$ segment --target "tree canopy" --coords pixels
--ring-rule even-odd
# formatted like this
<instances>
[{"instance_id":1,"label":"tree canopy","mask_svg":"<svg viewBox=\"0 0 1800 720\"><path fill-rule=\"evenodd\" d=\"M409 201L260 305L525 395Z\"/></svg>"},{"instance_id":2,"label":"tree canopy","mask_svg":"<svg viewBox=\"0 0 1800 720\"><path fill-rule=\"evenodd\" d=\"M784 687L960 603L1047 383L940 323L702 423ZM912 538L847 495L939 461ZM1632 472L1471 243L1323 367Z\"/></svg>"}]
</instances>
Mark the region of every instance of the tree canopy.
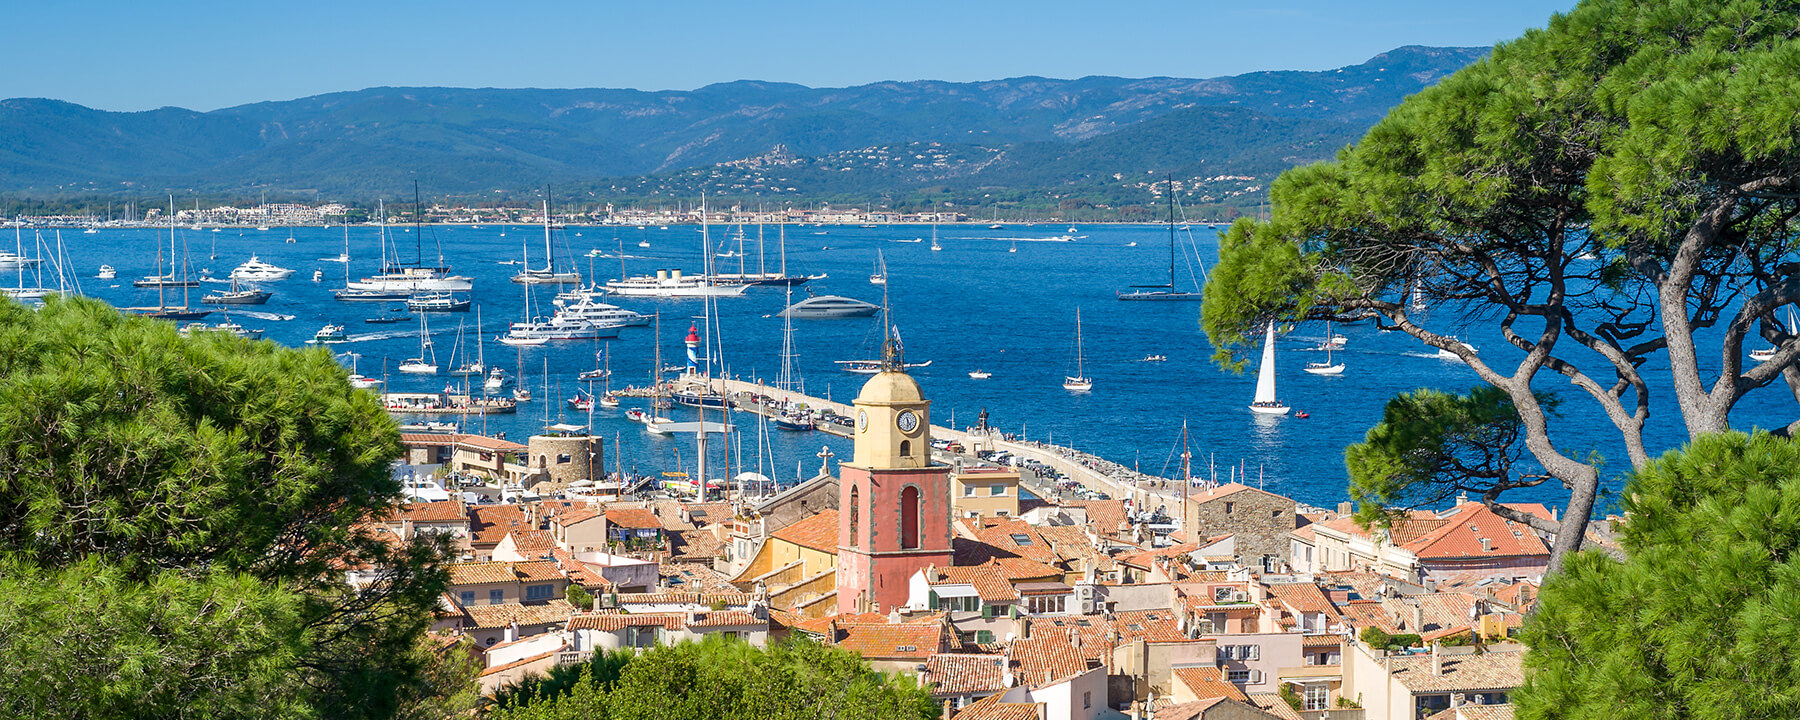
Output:
<instances>
[{"instance_id":1,"label":"tree canopy","mask_svg":"<svg viewBox=\"0 0 1800 720\"><path fill-rule=\"evenodd\" d=\"M1771 311L1800 300L1800 266L1791 262L1800 203L1800 44L1795 3L1770 0L1589 0L1403 103L1334 161L1286 172L1271 188L1271 221L1239 220L1221 244L1220 261L1207 285L1204 324L1221 363L1234 364L1269 320L1379 318L1429 345L1458 355L1484 381L1503 391L1518 413L1524 446L1546 473L1570 489L1569 506L1560 527L1495 505L1496 512L1556 534L1555 559L1578 547L1599 485L1599 468L1589 458L1558 446L1534 383L1546 375L1565 378L1574 395L1595 403L1619 433L1632 468L1649 462L1642 434L1654 400L1670 392L1691 436L1727 429L1729 411L1744 394L1786 375L1799 387L1800 331L1779 324ZM1745 367L1743 340L1756 333L1785 345L1772 359ZM1508 345L1475 349L1455 336L1478 322L1498 330ZM1657 380L1644 369L1653 356L1668 360L1667 376ZM1707 357L1698 344L1716 341Z\"/></svg>"},{"instance_id":2,"label":"tree canopy","mask_svg":"<svg viewBox=\"0 0 1800 720\"><path fill-rule=\"evenodd\" d=\"M823 718L843 720L931 720L940 712L927 691L914 685L910 679L877 672L855 654L797 637L761 649L735 640L712 637L703 642L656 647L628 661L615 683L598 680L588 668L566 694L541 696L537 701L495 709L491 720L813 720Z\"/></svg>"},{"instance_id":3,"label":"tree canopy","mask_svg":"<svg viewBox=\"0 0 1800 720\"><path fill-rule=\"evenodd\" d=\"M1520 638L1529 645L1527 682L1513 697L1520 718L1539 719L1609 717L1710 720L1791 717L1800 700L1800 641L1793 620L1800 614L1800 486L1793 469L1800 466L1800 444L1767 434L1722 433L1702 438L1645 466L1629 483L1623 502L1628 519L1619 535L1627 558L1621 561L1593 550L1573 556L1562 574L1547 581Z\"/></svg>"},{"instance_id":4,"label":"tree canopy","mask_svg":"<svg viewBox=\"0 0 1800 720\"><path fill-rule=\"evenodd\" d=\"M39 310L0 301L0 586L0 666L22 681L0 686L0 707L41 707L62 717L392 717L439 691L432 676L443 655L431 651L423 636L447 578L436 564L445 549L437 542L385 543L357 525L392 511L401 495L387 467L399 453L397 428L370 394L349 388L346 372L323 350L298 351L215 332L182 338L171 323L122 315L97 300L52 298ZM351 586L345 572L356 568L368 581Z\"/></svg>"}]
</instances>

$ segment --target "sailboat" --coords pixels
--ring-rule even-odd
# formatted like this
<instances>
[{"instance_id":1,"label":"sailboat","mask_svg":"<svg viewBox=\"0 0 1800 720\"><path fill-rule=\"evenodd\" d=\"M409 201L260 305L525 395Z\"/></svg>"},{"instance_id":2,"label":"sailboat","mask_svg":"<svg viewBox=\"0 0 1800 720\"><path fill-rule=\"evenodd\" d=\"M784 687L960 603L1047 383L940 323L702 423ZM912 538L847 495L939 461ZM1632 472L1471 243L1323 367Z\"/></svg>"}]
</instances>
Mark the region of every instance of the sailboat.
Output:
<instances>
[{"instance_id":1,"label":"sailboat","mask_svg":"<svg viewBox=\"0 0 1800 720\"><path fill-rule=\"evenodd\" d=\"M420 353L419 357L407 360L398 366L398 372L410 374L436 374L438 370L432 343L429 338L428 323L428 316L421 315L420 346Z\"/></svg>"},{"instance_id":2,"label":"sailboat","mask_svg":"<svg viewBox=\"0 0 1800 720\"><path fill-rule=\"evenodd\" d=\"M1076 373L1071 376L1066 376L1062 385L1064 389L1075 392L1089 392L1093 385L1093 379L1085 374L1083 345L1081 327L1080 311L1077 307L1075 340L1076 348Z\"/></svg>"},{"instance_id":3,"label":"sailboat","mask_svg":"<svg viewBox=\"0 0 1800 720\"><path fill-rule=\"evenodd\" d=\"M452 363L454 369L450 370L448 374L454 376L480 376L485 374L486 368L484 362L468 360L464 351L465 343L464 326L459 322L456 342L453 352ZM460 365L456 364L456 359L459 355L464 360ZM481 337L478 330L477 338Z\"/></svg>"},{"instance_id":4,"label":"sailboat","mask_svg":"<svg viewBox=\"0 0 1800 720\"><path fill-rule=\"evenodd\" d=\"M1131 291L1118 293L1118 299L1124 301L1202 301L1205 295L1201 292L1177 291L1175 283L1175 265L1176 231L1174 201L1174 184L1171 176L1169 180L1169 261L1168 265L1169 279L1168 284L1150 285L1133 285Z\"/></svg>"},{"instance_id":5,"label":"sailboat","mask_svg":"<svg viewBox=\"0 0 1800 720\"><path fill-rule=\"evenodd\" d=\"M934 219L932 230L933 228L933 235L930 250L935 251L940 251L943 249L938 240L937 224Z\"/></svg>"},{"instance_id":6,"label":"sailboat","mask_svg":"<svg viewBox=\"0 0 1800 720\"><path fill-rule=\"evenodd\" d=\"M543 269L532 269L529 264L528 249L525 253L523 270L511 278L513 282L528 284L579 284L583 278L578 271L557 272L552 246L552 229L547 199L548 189L546 187L546 197L543 202L544 224L544 233L546 264Z\"/></svg>"},{"instance_id":7,"label":"sailboat","mask_svg":"<svg viewBox=\"0 0 1800 720\"><path fill-rule=\"evenodd\" d=\"M869 283L877 285L885 285L887 281L887 268L885 264L885 258L878 249L878 257L873 274L869 278Z\"/></svg>"},{"instance_id":8,"label":"sailboat","mask_svg":"<svg viewBox=\"0 0 1800 720\"><path fill-rule=\"evenodd\" d=\"M1289 407L1282 404L1276 399L1275 374L1275 327L1272 319L1267 326L1265 342L1258 377L1255 396L1249 407L1254 413L1273 415L1286 415L1289 411Z\"/></svg>"},{"instance_id":9,"label":"sailboat","mask_svg":"<svg viewBox=\"0 0 1800 720\"><path fill-rule=\"evenodd\" d=\"M157 245L157 275L132 283L138 287L156 286L158 290L158 305L154 307L143 307L125 308L126 311L145 316L178 321L198 320L210 314L210 310L188 308L187 289L199 285L186 274L187 265L185 252L183 256L183 272L178 279L174 266L176 239L175 214L171 196L170 213L170 274L162 277L162 257L160 241ZM165 293L168 287L181 287L183 291L182 306L168 306Z\"/></svg>"},{"instance_id":10,"label":"sailboat","mask_svg":"<svg viewBox=\"0 0 1800 720\"><path fill-rule=\"evenodd\" d=\"M1308 362L1304 368L1305 372L1317 375L1341 375L1346 367L1341 363L1333 364L1332 355L1334 350L1342 347L1345 343L1345 338L1340 335L1332 335L1331 326L1327 321L1326 332L1326 341L1320 346L1328 353L1325 362Z\"/></svg>"},{"instance_id":11,"label":"sailboat","mask_svg":"<svg viewBox=\"0 0 1800 720\"><path fill-rule=\"evenodd\" d=\"M1765 362L1773 358L1780 349L1779 346L1749 351L1749 357L1756 362ZM1800 325L1796 325L1796 318L1793 306L1788 306L1787 311L1787 323L1786 332L1790 334L1800 333Z\"/></svg>"}]
</instances>

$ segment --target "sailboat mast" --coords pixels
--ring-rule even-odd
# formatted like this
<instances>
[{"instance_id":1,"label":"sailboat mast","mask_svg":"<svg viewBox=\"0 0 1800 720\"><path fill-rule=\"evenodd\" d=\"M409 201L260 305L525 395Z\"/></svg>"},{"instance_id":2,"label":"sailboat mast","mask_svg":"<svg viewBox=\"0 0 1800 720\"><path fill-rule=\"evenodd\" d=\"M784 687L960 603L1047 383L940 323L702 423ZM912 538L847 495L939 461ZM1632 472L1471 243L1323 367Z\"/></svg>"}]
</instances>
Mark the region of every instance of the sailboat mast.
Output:
<instances>
[{"instance_id":1,"label":"sailboat mast","mask_svg":"<svg viewBox=\"0 0 1800 720\"><path fill-rule=\"evenodd\" d=\"M552 238L550 214L548 207L548 201L549 187L546 185L545 196L543 203L545 252L546 262L546 274L553 274L555 270L552 248ZM528 262L524 269L528 274L530 270Z\"/></svg>"},{"instance_id":2,"label":"sailboat mast","mask_svg":"<svg viewBox=\"0 0 1800 720\"><path fill-rule=\"evenodd\" d=\"M415 266L422 267L422 205L418 182L415 179L415 262Z\"/></svg>"},{"instance_id":3,"label":"sailboat mast","mask_svg":"<svg viewBox=\"0 0 1800 720\"><path fill-rule=\"evenodd\" d=\"M1175 244L1176 240L1175 227L1174 195L1175 189L1171 173L1168 178L1169 216L1169 288L1172 293L1175 288Z\"/></svg>"}]
</instances>

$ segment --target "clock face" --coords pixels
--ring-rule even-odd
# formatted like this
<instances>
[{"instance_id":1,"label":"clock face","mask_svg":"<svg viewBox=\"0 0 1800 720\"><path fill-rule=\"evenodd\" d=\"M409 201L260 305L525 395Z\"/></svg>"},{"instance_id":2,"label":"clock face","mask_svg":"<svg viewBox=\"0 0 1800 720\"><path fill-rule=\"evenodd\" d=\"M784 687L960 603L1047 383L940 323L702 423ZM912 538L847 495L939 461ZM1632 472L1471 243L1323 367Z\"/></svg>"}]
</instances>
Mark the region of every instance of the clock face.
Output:
<instances>
[{"instance_id":1,"label":"clock face","mask_svg":"<svg viewBox=\"0 0 1800 720\"><path fill-rule=\"evenodd\" d=\"M919 425L919 420L917 415L911 410L906 410L899 414L896 420L898 428L902 431L909 434L915 431Z\"/></svg>"},{"instance_id":2,"label":"clock face","mask_svg":"<svg viewBox=\"0 0 1800 720\"><path fill-rule=\"evenodd\" d=\"M859 410L857 416L857 424L859 431L867 428L868 418L866 410Z\"/></svg>"}]
</instances>

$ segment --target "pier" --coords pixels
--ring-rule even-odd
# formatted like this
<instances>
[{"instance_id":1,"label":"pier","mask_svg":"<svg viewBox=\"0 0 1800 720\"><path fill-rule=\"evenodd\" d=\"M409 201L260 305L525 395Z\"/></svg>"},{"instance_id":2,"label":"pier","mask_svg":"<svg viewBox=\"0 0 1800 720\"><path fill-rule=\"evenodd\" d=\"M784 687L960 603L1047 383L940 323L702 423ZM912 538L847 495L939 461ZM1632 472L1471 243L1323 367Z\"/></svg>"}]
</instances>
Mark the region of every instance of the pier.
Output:
<instances>
[{"instance_id":1,"label":"pier","mask_svg":"<svg viewBox=\"0 0 1800 720\"><path fill-rule=\"evenodd\" d=\"M956 443L964 448L962 455L973 460L981 450L1004 451L1016 457L1034 460L1054 469L1083 487L1104 493L1113 499L1129 499L1134 509L1153 510L1160 506L1179 523L1182 495L1179 480L1148 475L1100 457L1071 448L1021 439L1008 439L997 429L959 429L935 425L930 425L930 437ZM842 416L854 416L854 408L849 404L743 380L711 379L712 388L722 393L734 409L770 417L779 414L775 406L752 401L751 397L764 397L790 404L803 404L810 410L827 412ZM1026 483L1033 494L1046 499L1056 498L1064 493L1061 489L1041 483ZM851 428L819 420L816 430L845 438L851 437ZM704 381L696 376L685 375L671 382L672 386L699 385ZM619 394L646 398L651 394L648 389L632 388ZM940 450L934 454L955 457Z\"/></svg>"}]
</instances>

